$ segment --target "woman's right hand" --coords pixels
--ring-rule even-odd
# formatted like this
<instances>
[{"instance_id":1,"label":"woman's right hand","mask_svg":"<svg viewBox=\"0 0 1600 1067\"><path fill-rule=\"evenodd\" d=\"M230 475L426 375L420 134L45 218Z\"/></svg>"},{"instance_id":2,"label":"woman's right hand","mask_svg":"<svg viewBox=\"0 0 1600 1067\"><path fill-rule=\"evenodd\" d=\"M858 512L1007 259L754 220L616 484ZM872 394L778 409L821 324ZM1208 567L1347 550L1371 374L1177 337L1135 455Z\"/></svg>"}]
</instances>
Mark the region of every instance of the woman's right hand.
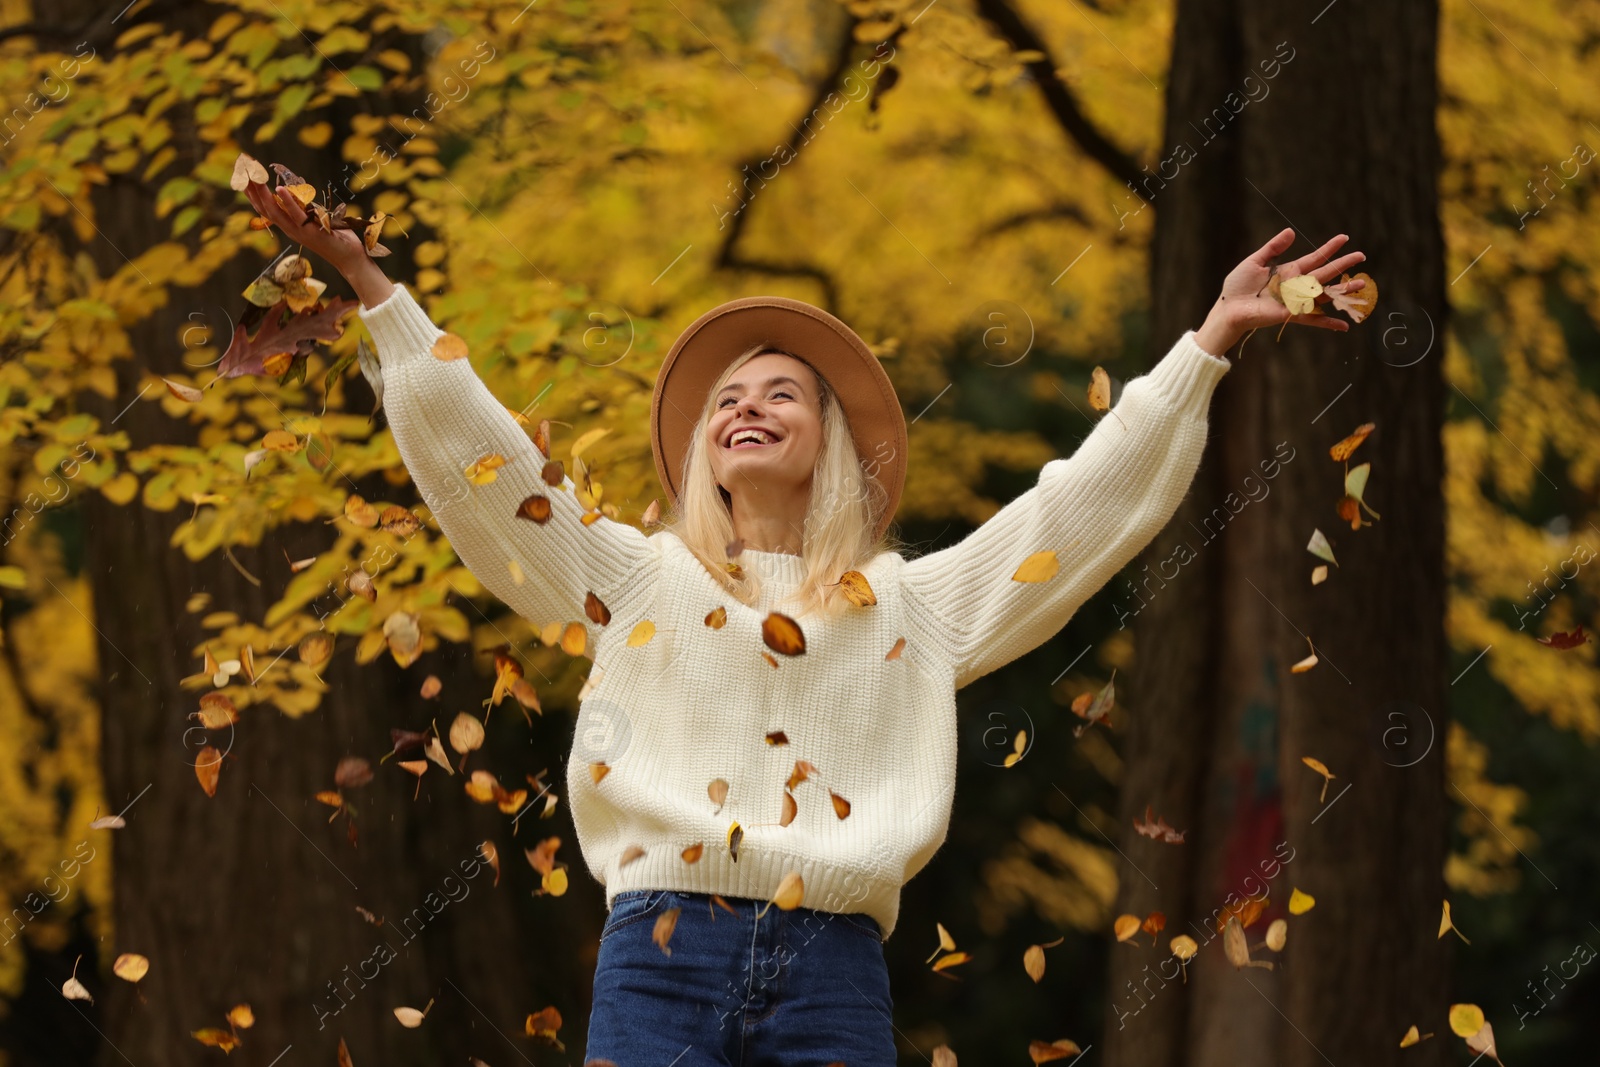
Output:
<instances>
[{"instance_id":1,"label":"woman's right hand","mask_svg":"<svg viewBox=\"0 0 1600 1067\"><path fill-rule=\"evenodd\" d=\"M251 182L247 185L246 196L259 214L269 220L292 242L302 245L325 260L340 273L347 276L351 267L368 258L360 231L341 229L324 232L314 219L308 222L309 214L294 196L287 193L275 194L268 184Z\"/></svg>"}]
</instances>

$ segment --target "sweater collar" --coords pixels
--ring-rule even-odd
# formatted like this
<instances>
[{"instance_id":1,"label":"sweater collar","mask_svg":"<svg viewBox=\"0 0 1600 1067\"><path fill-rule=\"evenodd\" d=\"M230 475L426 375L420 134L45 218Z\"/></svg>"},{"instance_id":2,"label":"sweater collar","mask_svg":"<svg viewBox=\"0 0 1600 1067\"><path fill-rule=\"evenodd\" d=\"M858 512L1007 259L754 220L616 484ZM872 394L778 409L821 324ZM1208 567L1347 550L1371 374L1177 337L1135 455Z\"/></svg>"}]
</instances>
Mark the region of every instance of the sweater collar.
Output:
<instances>
[{"instance_id":1,"label":"sweater collar","mask_svg":"<svg viewBox=\"0 0 1600 1067\"><path fill-rule=\"evenodd\" d=\"M758 574L764 584L782 585L788 590L797 587L804 579L807 569L805 558L797 554L757 551L746 547L739 558Z\"/></svg>"}]
</instances>

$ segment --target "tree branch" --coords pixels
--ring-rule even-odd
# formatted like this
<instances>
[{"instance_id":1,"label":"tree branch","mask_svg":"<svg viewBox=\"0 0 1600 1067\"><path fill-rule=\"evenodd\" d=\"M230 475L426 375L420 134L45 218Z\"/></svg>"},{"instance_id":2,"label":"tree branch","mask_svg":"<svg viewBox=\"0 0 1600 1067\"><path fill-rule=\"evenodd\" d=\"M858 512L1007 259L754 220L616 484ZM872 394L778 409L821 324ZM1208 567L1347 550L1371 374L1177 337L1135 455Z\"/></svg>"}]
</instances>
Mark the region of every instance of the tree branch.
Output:
<instances>
[{"instance_id":1,"label":"tree branch","mask_svg":"<svg viewBox=\"0 0 1600 1067\"><path fill-rule=\"evenodd\" d=\"M1115 177L1132 186L1134 192L1148 202L1152 199L1138 184L1139 179L1145 177L1133 159L1104 136L1084 115L1070 90L1055 73L1057 67L1044 43L1005 0L976 0L977 9L1007 40L1016 51L1038 51L1045 57L1025 65L1040 87L1047 105L1058 123L1089 157L1099 163Z\"/></svg>"}]
</instances>

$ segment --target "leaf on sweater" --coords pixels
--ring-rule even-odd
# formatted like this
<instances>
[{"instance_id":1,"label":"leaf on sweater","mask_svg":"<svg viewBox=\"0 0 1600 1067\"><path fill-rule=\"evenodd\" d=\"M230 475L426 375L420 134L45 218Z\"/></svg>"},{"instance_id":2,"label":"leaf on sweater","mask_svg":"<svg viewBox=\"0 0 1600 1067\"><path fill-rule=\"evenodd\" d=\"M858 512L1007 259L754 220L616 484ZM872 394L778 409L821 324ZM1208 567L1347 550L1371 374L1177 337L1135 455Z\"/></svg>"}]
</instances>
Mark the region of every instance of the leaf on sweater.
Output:
<instances>
[{"instance_id":1,"label":"leaf on sweater","mask_svg":"<svg viewBox=\"0 0 1600 1067\"><path fill-rule=\"evenodd\" d=\"M1101 366L1096 366L1091 373L1091 381L1087 393L1088 403L1092 410L1103 412L1111 410L1111 383L1107 373Z\"/></svg>"},{"instance_id":2,"label":"leaf on sweater","mask_svg":"<svg viewBox=\"0 0 1600 1067\"><path fill-rule=\"evenodd\" d=\"M765 740L767 744L776 746L789 744L785 731L779 730L768 732L765 736Z\"/></svg>"},{"instance_id":3,"label":"leaf on sweater","mask_svg":"<svg viewBox=\"0 0 1600 1067\"><path fill-rule=\"evenodd\" d=\"M906 643L904 636L898 638L890 650L885 656L885 661L891 661L899 658L904 650Z\"/></svg>"},{"instance_id":4,"label":"leaf on sweater","mask_svg":"<svg viewBox=\"0 0 1600 1067\"><path fill-rule=\"evenodd\" d=\"M641 521L642 526L649 527L656 525L660 522L660 514L661 510L659 500L652 497L651 501L644 512Z\"/></svg>"},{"instance_id":5,"label":"leaf on sweater","mask_svg":"<svg viewBox=\"0 0 1600 1067\"><path fill-rule=\"evenodd\" d=\"M541 478L547 484L553 486L562 486L564 477L564 468L561 462L557 460L548 460L541 469Z\"/></svg>"},{"instance_id":6,"label":"leaf on sweater","mask_svg":"<svg viewBox=\"0 0 1600 1067\"><path fill-rule=\"evenodd\" d=\"M627 647L638 647L648 643L655 636L656 630L654 623L649 620L641 620L631 631L625 643Z\"/></svg>"},{"instance_id":7,"label":"leaf on sweater","mask_svg":"<svg viewBox=\"0 0 1600 1067\"><path fill-rule=\"evenodd\" d=\"M725 779L716 778L708 786L708 795L716 807L718 813L726 800L729 789L729 784Z\"/></svg>"},{"instance_id":8,"label":"leaf on sweater","mask_svg":"<svg viewBox=\"0 0 1600 1067\"><path fill-rule=\"evenodd\" d=\"M468 350L465 340L458 335L446 331L436 338L430 349L431 354L440 361L452 361L464 358L468 355Z\"/></svg>"},{"instance_id":9,"label":"leaf on sweater","mask_svg":"<svg viewBox=\"0 0 1600 1067\"><path fill-rule=\"evenodd\" d=\"M714 629L719 629L725 625L727 618L727 612L724 606L719 606L707 614L704 621L707 626Z\"/></svg>"},{"instance_id":10,"label":"leaf on sweater","mask_svg":"<svg viewBox=\"0 0 1600 1067\"><path fill-rule=\"evenodd\" d=\"M801 783L807 780L809 776L817 772L815 765L806 760L797 760L790 776L786 783L786 788L790 790L794 789Z\"/></svg>"},{"instance_id":11,"label":"leaf on sweater","mask_svg":"<svg viewBox=\"0 0 1600 1067\"><path fill-rule=\"evenodd\" d=\"M829 794L836 815L838 819L842 820L848 817L851 811L851 807L850 802L830 789Z\"/></svg>"},{"instance_id":12,"label":"leaf on sweater","mask_svg":"<svg viewBox=\"0 0 1600 1067\"><path fill-rule=\"evenodd\" d=\"M803 879L799 873L791 871L785 874L781 880L771 899L771 903L786 911L793 910L801 905L804 894Z\"/></svg>"},{"instance_id":13,"label":"leaf on sweater","mask_svg":"<svg viewBox=\"0 0 1600 1067\"><path fill-rule=\"evenodd\" d=\"M738 822L734 821L730 826L727 834L726 843L730 853L730 858L736 863L738 858L738 849L743 837L743 829Z\"/></svg>"},{"instance_id":14,"label":"leaf on sweater","mask_svg":"<svg viewBox=\"0 0 1600 1067\"><path fill-rule=\"evenodd\" d=\"M1030 1042L1029 1049L1030 1058L1034 1064L1038 1064L1080 1055L1082 1051L1076 1043L1068 1039L1059 1039L1053 1042L1047 1042L1036 1040Z\"/></svg>"},{"instance_id":15,"label":"leaf on sweater","mask_svg":"<svg viewBox=\"0 0 1600 1067\"><path fill-rule=\"evenodd\" d=\"M1136 817L1133 824L1136 832L1157 841L1176 844L1183 843L1186 831L1179 831L1167 824L1163 817L1152 817L1151 805L1147 805L1143 821Z\"/></svg>"},{"instance_id":16,"label":"leaf on sweater","mask_svg":"<svg viewBox=\"0 0 1600 1067\"><path fill-rule=\"evenodd\" d=\"M589 591L586 595L585 602L585 614L595 623L603 626L609 623L611 616L609 609L593 591Z\"/></svg>"},{"instance_id":17,"label":"leaf on sweater","mask_svg":"<svg viewBox=\"0 0 1600 1067\"><path fill-rule=\"evenodd\" d=\"M687 863L692 864L697 862L702 856L704 850L704 846L703 842L697 842L681 850L681 858Z\"/></svg>"},{"instance_id":18,"label":"leaf on sweater","mask_svg":"<svg viewBox=\"0 0 1600 1067\"><path fill-rule=\"evenodd\" d=\"M867 579L861 572L854 570L847 570L841 577L839 584L845 596L854 606L871 606L878 602Z\"/></svg>"},{"instance_id":19,"label":"leaf on sweater","mask_svg":"<svg viewBox=\"0 0 1600 1067\"><path fill-rule=\"evenodd\" d=\"M675 907L664 912L656 919L652 933L652 939L661 949L665 955L671 956L671 950L668 944L675 930L681 908Z\"/></svg>"},{"instance_id":20,"label":"leaf on sweater","mask_svg":"<svg viewBox=\"0 0 1600 1067\"><path fill-rule=\"evenodd\" d=\"M218 367L219 377L234 377L248 375L283 375L296 358L302 358L314 351L314 341L336 341L343 333L342 320L359 306L359 301L336 297L326 305L310 306L280 322L284 313L290 310L286 302L280 301L268 309L257 335L251 339L244 323L237 324L232 340Z\"/></svg>"},{"instance_id":21,"label":"leaf on sweater","mask_svg":"<svg viewBox=\"0 0 1600 1067\"><path fill-rule=\"evenodd\" d=\"M632 844L627 847L620 856L618 864L619 868L624 867L645 855L646 851L644 848L636 844Z\"/></svg>"},{"instance_id":22,"label":"leaf on sweater","mask_svg":"<svg viewBox=\"0 0 1600 1067\"><path fill-rule=\"evenodd\" d=\"M768 614L762 624L762 635L764 643L774 651L790 656L802 654L807 650L804 635L798 623L788 615L774 611Z\"/></svg>"},{"instance_id":23,"label":"leaf on sweater","mask_svg":"<svg viewBox=\"0 0 1600 1067\"><path fill-rule=\"evenodd\" d=\"M1311 650L1310 655L1290 666L1291 673L1304 673L1312 669L1319 661L1309 637L1307 637L1308 645Z\"/></svg>"},{"instance_id":24,"label":"leaf on sweater","mask_svg":"<svg viewBox=\"0 0 1600 1067\"><path fill-rule=\"evenodd\" d=\"M589 764L593 783L598 785L603 778L609 773L610 768L604 761L594 761Z\"/></svg>"},{"instance_id":25,"label":"leaf on sweater","mask_svg":"<svg viewBox=\"0 0 1600 1067\"><path fill-rule=\"evenodd\" d=\"M1046 549L1032 554L1018 567L1012 577L1014 581L1034 583L1046 581L1056 576L1059 570L1059 564L1055 550Z\"/></svg>"},{"instance_id":26,"label":"leaf on sweater","mask_svg":"<svg viewBox=\"0 0 1600 1067\"><path fill-rule=\"evenodd\" d=\"M779 826L789 826L797 814L797 803L793 795L788 790L783 791L782 808L779 822Z\"/></svg>"},{"instance_id":27,"label":"leaf on sweater","mask_svg":"<svg viewBox=\"0 0 1600 1067\"><path fill-rule=\"evenodd\" d=\"M570 656L576 657L584 653L587 643L588 632L582 623L574 621L567 624L561 634L560 641L560 648Z\"/></svg>"},{"instance_id":28,"label":"leaf on sweater","mask_svg":"<svg viewBox=\"0 0 1600 1067\"><path fill-rule=\"evenodd\" d=\"M482 456L466 467L464 472L467 479L472 485L481 486L489 484L497 479L497 469L505 465L506 460L503 455L496 453L489 453Z\"/></svg>"},{"instance_id":29,"label":"leaf on sweater","mask_svg":"<svg viewBox=\"0 0 1600 1067\"><path fill-rule=\"evenodd\" d=\"M542 494L536 493L524 499L519 506L516 513L517 517L529 520L539 524L547 523L551 515L551 505L548 497Z\"/></svg>"}]
</instances>

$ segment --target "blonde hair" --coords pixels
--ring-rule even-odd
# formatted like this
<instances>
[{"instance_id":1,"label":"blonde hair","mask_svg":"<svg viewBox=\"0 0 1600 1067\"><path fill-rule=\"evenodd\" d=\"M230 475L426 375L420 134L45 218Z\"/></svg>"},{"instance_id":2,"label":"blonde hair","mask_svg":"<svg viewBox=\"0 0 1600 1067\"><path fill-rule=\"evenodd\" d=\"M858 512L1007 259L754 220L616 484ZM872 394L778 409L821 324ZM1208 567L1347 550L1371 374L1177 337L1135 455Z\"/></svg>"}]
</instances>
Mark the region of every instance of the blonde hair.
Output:
<instances>
[{"instance_id":1,"label":"blonde hair","mask_svg":"<svg viewBox=\"0 0 1600 1067\"><path fill-rule=\"evenodd\" d=\"M751 346L731 362L708 391L679 473L680 496L663 522L734 598L753 607L760 593L760 580L753 568L741 566L742 578L728 572L726 548L736 538L731 515L731 496L717 482L705 444L707 426L715 411L715 399L736 370L756 356L773 353L789 356L811 368L818 384L822 444L815 464L801 542L807 572L797 590L783 601L795 616L816 612L828 617L851 605L837 585L846 570L861 570L881 553L899 550L904 546L894 534L874 535L887 503L887 492L873 475L878 466L859 457L844 409L825 377L801 357L766 343Z\"/></svg>"}]
</instances>

